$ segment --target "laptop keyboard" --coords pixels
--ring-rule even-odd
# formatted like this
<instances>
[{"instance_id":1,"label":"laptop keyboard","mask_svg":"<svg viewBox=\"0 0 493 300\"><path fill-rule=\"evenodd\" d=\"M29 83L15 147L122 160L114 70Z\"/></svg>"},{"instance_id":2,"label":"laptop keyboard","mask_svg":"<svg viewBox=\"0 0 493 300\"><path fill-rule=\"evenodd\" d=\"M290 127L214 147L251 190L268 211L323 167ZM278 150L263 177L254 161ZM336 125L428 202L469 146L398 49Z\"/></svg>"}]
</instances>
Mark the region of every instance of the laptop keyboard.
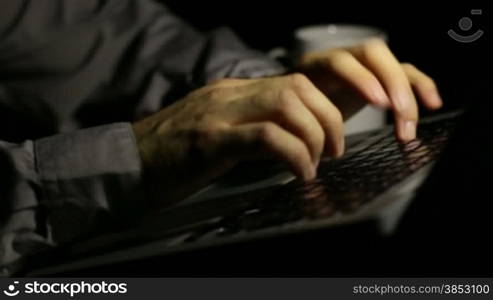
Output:
<instances>
[{"instance_id":1,"label":"laptop keyboard","mask_svg":"<svg viewBox=\"0 0 493 300\"><path fill-rule=\"evenodd\" d=\"M159 240L165 242L166 248L174 248L212 240L225 241L227 237L238 237L248 233L271 228L279 228L284 225L327 219L340 215L348 215L375 199L391 187L437 158L457 124L457 120L460 114L450 114L439 119L420 122L418 129L418 139L403 144L396 141L392 130L382 131L364 135L365 141L351 146L348 153L338 160L322 160L318 169L317 178L308 182L294 180L284 185L228 198L219 199L171 209L157 219L167 221L161 230L156 230L159 226L150 225L151 230L145 230L145 235L137 229L130 239L127 235L113 239L108 248L100 248L100 242L93 243L97 247L88 246L86 250L73 254L85 256L108 253L109 248L119 249L141 244L146 241Z\"/></svg>"},{"instance_id":2,"label":"laptop keyboard","mask_svg":"<svg viewBox=\"0 0 493 300\"><path fill-rule=\"evenodd\" d=\"M351 214L412 174L428 164L436 160L456 126L461 113L454 113L432 120L421 121L418 127L418 138L405 144L396 141L392 130L384 130L364 135L364 141L351 146L347 154L338 160L322 160L318 169L317 178L308 182L294 180L284 185L228 198L212 199L208 201L170 209L157 218L157 225L152 223L143 231L139 228L132 232L112 237L107 247L101 247L101 240L90 241L68 251L68 259L72 260L77 257L86 258L91 256L106 255L112 249L120 251L123 247L131 250L148 241L156 241L160 248L196 247L195 242L220 241L232 241L237 237L245 236L250 232L257 232L286 225L306 224L312 220L322 220Z\"/></svg>"},{"instance_id":3,"label":"laptop keyboard","mask_svg":"<svg viewBox=\"0 0 493 300\"><path fill-rule=\"evenodd\" d=\"M296 182L286 187L284 193L285 199L301 203L300 207L303 212L304 217L313 219L327 217L339 212L343 213L352 212L424 166L436 159L452 131L454 122L450 119L443 122L421 124L418 134L419 138L404 144L397 142L392 132L378 139L363 149L339 160L330 161L321 165L318 170L317 178L308 183Z\"/></svg>"},{"instance_id":4,"label":"laptop keyboard","mask_svg":"<svg viewBox=\"0 0 493 300\"><path fill-rule=\"evenodd\" d=\"M266 196L241 199L230 199L230 201L242 201L241 209L232 213L227 214L190 235L184 242L194 241L205 236L229 236L240 232L257 230L294 222L304 219L318 219L331 217L337 214L347 214L353 212L424 166L435 160L445 145L457 122L458 114L446 118L428 122L422 122L418 128L418 138L405 144L397 142L392 131L384 135L378 134L373 142L363 148L336 160L322 161L318 169L317 178L308 182L295 180L275 190Z\"/></svg>"}]
</instances>

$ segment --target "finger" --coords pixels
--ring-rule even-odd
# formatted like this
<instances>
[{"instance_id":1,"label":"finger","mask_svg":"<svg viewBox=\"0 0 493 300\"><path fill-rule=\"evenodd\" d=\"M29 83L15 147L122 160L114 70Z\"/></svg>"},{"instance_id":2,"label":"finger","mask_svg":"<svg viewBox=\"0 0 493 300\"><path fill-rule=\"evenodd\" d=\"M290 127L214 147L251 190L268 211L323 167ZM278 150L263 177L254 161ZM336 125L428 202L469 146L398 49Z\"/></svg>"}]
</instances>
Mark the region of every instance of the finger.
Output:
<instances>
[{"instance_id":1,"label":"finger","mask_svg":"<svg viewBox=\"0 0 493 300\"><path fill-rule=\"evenodd\" d=\"M236 126L232 126L224 138L224 145L223 149L228 152L228 155L235 157L238 161L263 158L272 158L286 163L291 170L298 177L305 180L313 179L316 175L316 169L313 165L309 151L305 143L297 137L282 128L273 122L260 122L240 125Z\"/></svg>"},{"instance_id":2,"label":"finger","mask_svg":"<svg viewBox=\"0 0 493 300\"><path fill-rule=\"evenodd\" d=\"M322 127L325 133L325 148L328 153L333 156L338 157L342 156L344 152L344 126L342 114L332 102L304 75L300 74L293 74L284 78L292 83L289 85L294 88L298 95L305 105L313 114L317 119L319 123Z\"/></svg>"},{"instance_id":3,"label":"finger","mask_svg":"<svg viewBox=\"0 0 493 300\"><path fill-rule=\"evenodd\" d=\"M209 82L208 81L208 86L221 87L238 86L242 86L244 85L253 83L259 79L248 79L228 78L218 78L220 79L215 79Z\"/></svg>"},{"instance_id":4,"label":"finger","mask_svg":"<svg viewBox=\"0 0 493 300\"><path fill-rule=\"evenodd\" d=\"M407 141L416 138L416 123L418 119L418 111L417 104L408 79L403 69L398 61L383 41L378 39L372 39L360 47L354 48L351 51L380 81L391 101L396 121L397 136L400 140Z\"/></svg>"},{"instance_id":5,"label":"finger","mask_svg":"<svg viewBox=\"0 0 493 300\"><path fill-rule=\"evenodd\" d=\"M308 108L304 105L295 92L289 89L281 89L280 92L270 96L267 93L263 98L262 96L249 98L250 101L236 101L235 105L230 105L226 118L232 125L239 124L270 121L276 123L302 140L307 146L310 151L313 163L317 166L324 148L325 133L322 127L316 118Z\"/></svg>"},{"instance_id":6,"label":"finger","mask_svg":"<svg viewBox=\"0 0 493 300\"><path fill-rule=\"evenodd\" d=\"M333 50L327 57L324 62L329 69L330 73L336 75L353 88L365 99L375 105L382 107L390 107L390 102L384 89L376 77L349 52L344 50Z\"/></svg>"},{"instance_id":7,"label":"finger","mask_svg":"<svg viewBox=\"0 0 493 300\"><path fill-rule=\"evenodd\" d=\"M434 80L411 64L407 63L400 64L401 65L409 80L411 85L415 90L419 96L423 105L429 109L437 109L443 106L443 102L440 96Z\"/></svg>"}]
</instances>

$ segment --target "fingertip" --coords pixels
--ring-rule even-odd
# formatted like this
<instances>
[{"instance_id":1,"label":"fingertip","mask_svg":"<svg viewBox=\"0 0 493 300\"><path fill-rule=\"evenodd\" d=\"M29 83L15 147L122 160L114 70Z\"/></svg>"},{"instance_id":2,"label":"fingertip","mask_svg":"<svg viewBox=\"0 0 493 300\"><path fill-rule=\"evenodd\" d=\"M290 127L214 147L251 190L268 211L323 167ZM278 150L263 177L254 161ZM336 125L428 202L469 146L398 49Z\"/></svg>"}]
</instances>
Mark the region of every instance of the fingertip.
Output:
<instances>
[{"instance_id":1,"label":"fingertip","mask_svg":"<svg viewBox=\"0 0 493 300\"><path fill-rule=\"evenodd\" d=\"M443 105L443 101L439 93L436 89L437 88L434 88L430 89L418 91L417 91L420 97L421 102L427 109L434 110L440 109Z\"/></svg>"},{"instance_id":2,"label":"fingertip","mask_svg":"<svg viewBox=\"0 0 493 300\"><path fill-rule=\"evenodd\" d=\"M433 110L437 110L443 107L443 102L436 102L432 103L429 103L427 106L428 109Z\"/></svg>"},{"instance_id":3,"label":"fingertip","mask_svg":"<svg viewBox=\"0 0 493 300\"><path fill-rule=\"evenodd\" d=\"M441 96L440 95L438 90L434 84L429 84L425 86L418 86L415 88L418 95L420 99L420 102L428 109L435 110L441 108L443 105L443 101Z\"/></svg>"},{"instance_id":4,"label":"fingertip","mask_svg":"<svg viewBox=\"0 0 493 300\"><path fill-rule=\"evenodd\" d=\"M313 166L315 165L310 165L304 169L301 176L302 180L306 181L313 180L316 176L316 168Z\"/></svg>"},{"instance_id":5,"label":"fingertip","mask_svg":"<svg viewBox=\"0 0 493 300\"><path fill-rule=\"evenodd\" d=\"M396 125L396 131L397 137L400 141L405 142L411 141L412 140L416 138L416 122L411 120L399 120Z\"/></svg>"},{"instance_id":6,"label":"fingertip","mask_svg":"<svg viewBox=\"0 0 493 300\"><path fill-rule=\"evenodd\" d=\"M443 101L441 97L437 91L434 91L430 93L430 100L431 108L434 109L438 109L442 107L443 105Z\"/></svg>"}]
</instances>

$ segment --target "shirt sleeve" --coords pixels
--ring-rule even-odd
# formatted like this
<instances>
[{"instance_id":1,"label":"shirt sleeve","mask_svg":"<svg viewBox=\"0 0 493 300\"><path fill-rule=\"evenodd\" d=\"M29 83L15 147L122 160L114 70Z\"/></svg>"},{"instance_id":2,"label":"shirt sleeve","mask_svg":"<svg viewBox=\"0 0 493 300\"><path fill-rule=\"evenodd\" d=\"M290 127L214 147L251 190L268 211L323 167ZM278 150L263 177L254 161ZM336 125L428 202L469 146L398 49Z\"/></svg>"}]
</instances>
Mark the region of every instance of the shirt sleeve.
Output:
<instances>
[{"instance_id":1,"label":"shirt sleeve","mask_svg":"<svg viewBox=\"0 0 493 300\"><path fill-rule=\"evenodd\" d=\"M7 276L20 265L26 256L76 239L126 226L139 219L146 211L145 199L141 201L142 172L137 148L129 122L156 111L166 104L162 99L172 97L171 90L179 87L184 93L216 79L228 77L247 78L277 75L285 72L284 67L262 53L249 48L230 30L223 28L206 33L200 32L187 24L159 2L148 0L13 0L3 3L0 12L0 109L9 108L1 116L9 116L0 122L0 179L0 272ZM19 116L9 112L30 114L22 123L23 128L12 129L19 121ZM81 108L97 107L86 113ZM106 111L102 110L105 103L110 108ZM39 122L26 123L36 118ZM7 91L11 96L2 98ZM120 114L114 114L118 110L125 110Z\"/></svg>"},{"instance_id":2,"label":"shirt sleeve","mask_svg":"<svg viewBox=\"0 0 493 300\"><path fill-rule=\"evenodd\" d=\"M146 210L145 199L139 199L142 172L137 148L130 123L117 123L108 125L85 129L74 132L16 144L0 142L0 177L3 181L0 197L1 212L0 259L2 274L7 276L19 266L19 259L24 256L86 236L124 228L138 221Z\"/></svg>"},{"instance_id":3,"label":"shirt sleeve","mask_svg":"<svg viewBox=\"0 0 493 300\"><path fill-rule=\"evenodd\" d=\"M78 115L92 121L84 123L92 126L114 121L128 121L128 117L139 119L180 98L190 91L216 79L229 77L248 78L278 75L287 72L283 65L259 51L249 48L230 29L222 28L208 32L198 31L170 11L161 1L141 0L12 0L2 4L0 11L0 70L2 84L8 86L10 93L23 96L37 96L49 104L56 117L63 118L84 104L86 109ZM67 128L75 127L71 125L62 124Z\"/></svg>"},{"instance_id":4,"label":"shirt sleeve","mask_svg":"<svg viewBox=\"0 0 493 300\"><path fill-rule=\"evenodd\" d=\"M150 7L154 15L154 19L146 28L141 40L141 46L148 58L154 48L160 62L158 70L168 78L179 78L183 80L191 87L198 87L216 79L229 77L242 78L251 78L278 75L286 72L285 66L261 52L248 47L241 40L230 28L223 27L205 33L197 30L175 15L166 6L150 1L139 1L139 5Z\"/></svg>"}]
</instances>

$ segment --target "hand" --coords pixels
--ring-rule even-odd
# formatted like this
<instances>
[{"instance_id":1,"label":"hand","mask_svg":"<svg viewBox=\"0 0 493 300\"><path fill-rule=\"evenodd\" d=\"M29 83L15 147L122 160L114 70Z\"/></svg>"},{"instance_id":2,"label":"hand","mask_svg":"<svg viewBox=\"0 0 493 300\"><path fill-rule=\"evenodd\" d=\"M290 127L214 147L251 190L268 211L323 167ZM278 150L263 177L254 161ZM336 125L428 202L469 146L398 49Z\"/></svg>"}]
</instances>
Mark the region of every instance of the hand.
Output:
<instances>
[{"instance_id":1,"label":"hand","mask_svg":"<svg viewBox=\"0 0 493 300\"><path fill-rule=\"evenodd\" d=\"M303 74L292 74L286 76L256 79L223 79L195 91L176 103L140 121L136 122L133 126L144 168L149 176L153 192L156 197L153 203L158 206L169 204L181 199L200 188L241 161L262 158L270 158L283 161L299 178L310 179L315 177L316 169L322 153L334 156L342 156L344 149L343 119L339 111L325 95L321 92Z\"/></svg>"},{"instance_id":2,"label":"hand","mask_svg":"<svg viewBox=\"0 0 493 300\"><path fill-rule=\"evenodd\" d=\"M403 141L414 139L416 135L416 126L418 119L418 108L413 89L424 106L429 109L439 109L443 104L433 80L410 64L399 62L382 40L373 39L359 46L348 48L334 49L326 51L309 53L301 57L298 70L307 75L322 92L329 97L342 113L345 119L350 117L367 103L386 108L392 108L395 117L397 137Z\"/></svg>"}]
</instances>

